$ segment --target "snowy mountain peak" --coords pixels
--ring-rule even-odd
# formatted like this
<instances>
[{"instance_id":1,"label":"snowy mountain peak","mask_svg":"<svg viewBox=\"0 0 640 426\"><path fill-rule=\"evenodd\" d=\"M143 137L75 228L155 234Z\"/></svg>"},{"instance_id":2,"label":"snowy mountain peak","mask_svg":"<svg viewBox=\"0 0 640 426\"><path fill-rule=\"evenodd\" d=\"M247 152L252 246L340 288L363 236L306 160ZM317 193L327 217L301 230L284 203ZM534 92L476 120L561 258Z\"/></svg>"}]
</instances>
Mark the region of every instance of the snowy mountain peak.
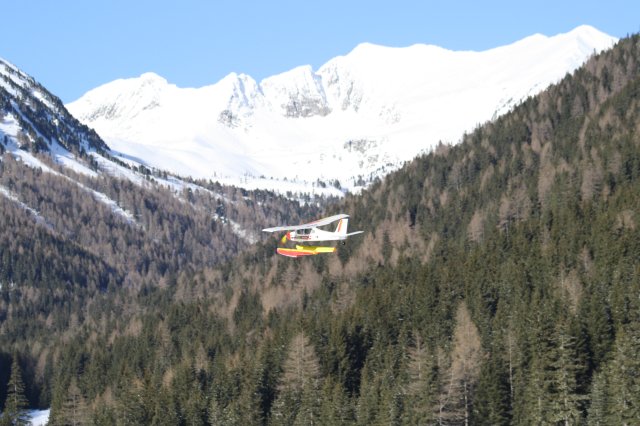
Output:
<instances>
[{"instance_id":1,"label":"snowy mountain peak","mask_svg":"<svg viewBox=\"0 0 640 426\"><path fill-rule=\"evenodd\" d=\"M604 40L605 40L611 37L590 25L581 25L570 31L566 35L575 39L583 41L585 45L589 45L600 44Z\"/></svg>"},{"instance_id":2,"label":"snowy mountain peak","mask_svg":"<svg viewBox=\"0 0 640 426\"><path fill-rule=\"evenodd\" d=\"M129 120L146 111L151 110L160 106L165 92L176 89L176 85L171 85L162 77L150 71L134 78L120 79L93 89L79 100L79 104L86 113L78 116L81 121L88 122L99 120L111 121L116 120Z\"/></svg>"},{"instance_id":3,"label":"snowy mountain peak","mask_svg":"<svg viewBox=\"0 0 640 426\"><path fill-rule=\"evenodd\" d=\"M588 26L581 26L567 33L551 37L534 35L508 45L480 52L448 50L434 45L417 44L407 47L388 47L367 43L360 44L347 54L333 58L316 71L306 65L266 78L259 83L248 75L231 73L217 83L197 89L180 89L155 74L145 74L138 79L118 80L91 91L67 106L77 117L96 130L117 151L144 160L149 165L187 176L218 179L247 186L251 177L265 176L258 185L268 185L274 180L338 180L348 188L356 182L390 170L442 141L456 143L464 132L507 111L522 100L542 90L579 66L593 53L612 46L616 39Z\"/></svg>"},{"instance_id":4,"label":"snowy mountain peak","mask_svg":"<svg viewBox=\"0 0 640 426\"><path fill-rule=\"evenodd\" d=\"M262 97L261 89L255 80L251 77L245 74L230 73L220 81L219 85L224 88L223 90L230 92L227 108L228 110L240 113L242 109L247 109L251 110L257 106L258 99Z\"/></svg>"},{"instance_id":5,"label":"snowy mountain peak","mask_svg":"<svg viewBox=\"0 0 640 426\"><path fill-rule=\"evenodd\" d=\"M305 65L293 69L284 73L264 79L261 83L262 90L274 110L279 111L283 115L290 118L308 117L315 116L325 116L331 112L330 106L328 105L321 76L315 73L310 65Z\"/></svg>"},{"instance_id":6,"label":"snowy mountain peak","mask_svg":"<svg viewBox=\"0 0 640 426\"><path fill-rule=\"evenodd\" d=\"M585 54L590 55L595 51L598 52L611 47L617 39L613 38L591 26L587 25L582 25L568 32L551 37L538 33L498 49L510 49L518 51L524 48L543 49L552 45L565 51L574 49L576 53L581 55Z\"/></svg>"},{"instance_id":7,"label":"snowy mountain peak","mask_svg":"<svg viewBox=\"0 0 640 426\"><path fill-rule=\"evenodd\" d=\"M139 78L138 78L142 83L144 85L162 84L165 85L167 84L167 80L164 78L153 72L146 72L142 74L141 74Z\"/></svg>"}]
</instances>

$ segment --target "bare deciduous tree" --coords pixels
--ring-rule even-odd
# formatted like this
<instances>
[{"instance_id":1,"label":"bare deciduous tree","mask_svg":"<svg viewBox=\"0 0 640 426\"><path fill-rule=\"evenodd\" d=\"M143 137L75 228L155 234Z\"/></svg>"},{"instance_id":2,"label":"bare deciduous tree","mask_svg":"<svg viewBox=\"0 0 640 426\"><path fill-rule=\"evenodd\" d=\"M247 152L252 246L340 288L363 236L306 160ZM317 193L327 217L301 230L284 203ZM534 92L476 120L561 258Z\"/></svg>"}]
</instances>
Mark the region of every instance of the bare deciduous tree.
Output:
<instances>
[{"instance_id":1,"label":"bare deciduous tree","mask_svg":"<svg viewBox=\"0 0 640 426\"><path fill-rule=\"evenodd\" d=\"M477 328L473 322L465 302L461 302L456 313L456 325L454 331L450 361L450 366L440 360L441 378L441 390L439 398L438 416L440 424L460 424L469 425L472 410L475 387L479 376L482 356L480 336Z\"/></svg>"}]
</instances>

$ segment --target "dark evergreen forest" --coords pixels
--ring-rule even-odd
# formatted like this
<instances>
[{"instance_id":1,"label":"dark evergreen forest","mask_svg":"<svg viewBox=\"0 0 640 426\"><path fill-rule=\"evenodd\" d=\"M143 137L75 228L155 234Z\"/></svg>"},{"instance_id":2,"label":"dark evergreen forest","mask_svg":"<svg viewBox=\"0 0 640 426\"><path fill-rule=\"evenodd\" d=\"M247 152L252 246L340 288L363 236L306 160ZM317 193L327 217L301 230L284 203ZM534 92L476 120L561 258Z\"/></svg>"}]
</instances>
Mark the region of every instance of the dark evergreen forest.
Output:
<instances>
[{"instance_id":1,"label":"dark evergreen forest","mask_svg":"<svg viewBox=\"0 0 640 426\"><path fill-rule=\"evenodd\" d=\"M204 191L176 196L157 187L142 188L125 181L85 178L84 185L105 193L135 215L135 224L122 220L65 179L27 168L5 156L0 166L0 182L40 215L3 200L0 209L0 406L4 406L13 364L20 367L29 404L52 408L51 424L152 424L156 425L407 424L423 425L640 424L640 35L626 38L535 98L529 98L509 113L466 134L459 145L441 145L358 194L328 205L322 212L308 204L295 205L266 192L236 194L237 217L259 218L258 223L282 223L341 212L351 214L351 227L366 233L351 239L332 256L292 259L276 256L276 238L250 245L238 243L228 254L219 251L239 238L211 219L220 200Z\"/></svg>"}]
</instances>

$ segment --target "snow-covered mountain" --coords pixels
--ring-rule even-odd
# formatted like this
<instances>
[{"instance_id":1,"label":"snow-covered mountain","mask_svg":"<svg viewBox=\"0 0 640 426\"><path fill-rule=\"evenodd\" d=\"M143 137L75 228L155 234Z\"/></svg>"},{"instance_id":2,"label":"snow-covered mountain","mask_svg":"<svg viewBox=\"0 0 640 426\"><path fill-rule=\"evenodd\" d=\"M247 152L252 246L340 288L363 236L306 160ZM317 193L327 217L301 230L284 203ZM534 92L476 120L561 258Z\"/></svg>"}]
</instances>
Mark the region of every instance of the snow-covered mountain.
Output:
<instances>
[{"instance_id":1,"label":"snow-covered mountain","mask_svg":"<svg viewBox=\"0 0 640 426\"><path fill-rule=\"evenodd\" d=\"M403 48L394 48L368 44L359 45L347 55L334 58L315 71L309 66L302 66L257 82L248 75L231 73L216 84L199 88L179 88L152 72L134 78L117 80L90 91L67 107L79 120L95 129L111 147L123 157L183 175L251 186L274 186L272 178L313 182L318 179L331 182L337 179L346 187L353 187L356 176L368 177L396 167L440 142L456 143L464 132L507 111L521 100L542 90L579 66L593 53L612 46L617 40L589 26L581 26L570 32L550 37L537 34L512 44L481 52L447 50L436 46L419 44Z\"/></svg>"}]
</instances>

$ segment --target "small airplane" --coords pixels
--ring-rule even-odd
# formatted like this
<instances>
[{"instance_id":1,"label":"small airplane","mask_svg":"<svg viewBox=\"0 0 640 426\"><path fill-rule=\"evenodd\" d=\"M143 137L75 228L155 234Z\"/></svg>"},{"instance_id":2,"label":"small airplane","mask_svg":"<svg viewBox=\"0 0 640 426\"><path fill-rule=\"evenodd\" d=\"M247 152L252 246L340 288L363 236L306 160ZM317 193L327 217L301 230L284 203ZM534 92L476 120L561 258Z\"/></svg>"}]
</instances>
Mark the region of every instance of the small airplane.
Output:
<instances>
[{"instance_id":1,"label":"small airplane","mask_svg":"<svg viewBox=\"0 0 640 426\"><path fill-rule=\"evenodd\" d=\"M287 231L280 241L284 244L287 240L301 243L323 241L344 241L350 236L362 233L365 231L359 231L347 233L349 215L345 214L340 214L321 219L305 224L293 226L281 226L262 229L265 232L272 232ZM277 253L289 257L298 257L312 255L316 255L322 253L332 253L336 251L335 247L296 245L296 249L286 248L277 248ZM339 221L335 231L328 231L317 228L328 225L337 221Z\"/></svg>"}]
</instances>

